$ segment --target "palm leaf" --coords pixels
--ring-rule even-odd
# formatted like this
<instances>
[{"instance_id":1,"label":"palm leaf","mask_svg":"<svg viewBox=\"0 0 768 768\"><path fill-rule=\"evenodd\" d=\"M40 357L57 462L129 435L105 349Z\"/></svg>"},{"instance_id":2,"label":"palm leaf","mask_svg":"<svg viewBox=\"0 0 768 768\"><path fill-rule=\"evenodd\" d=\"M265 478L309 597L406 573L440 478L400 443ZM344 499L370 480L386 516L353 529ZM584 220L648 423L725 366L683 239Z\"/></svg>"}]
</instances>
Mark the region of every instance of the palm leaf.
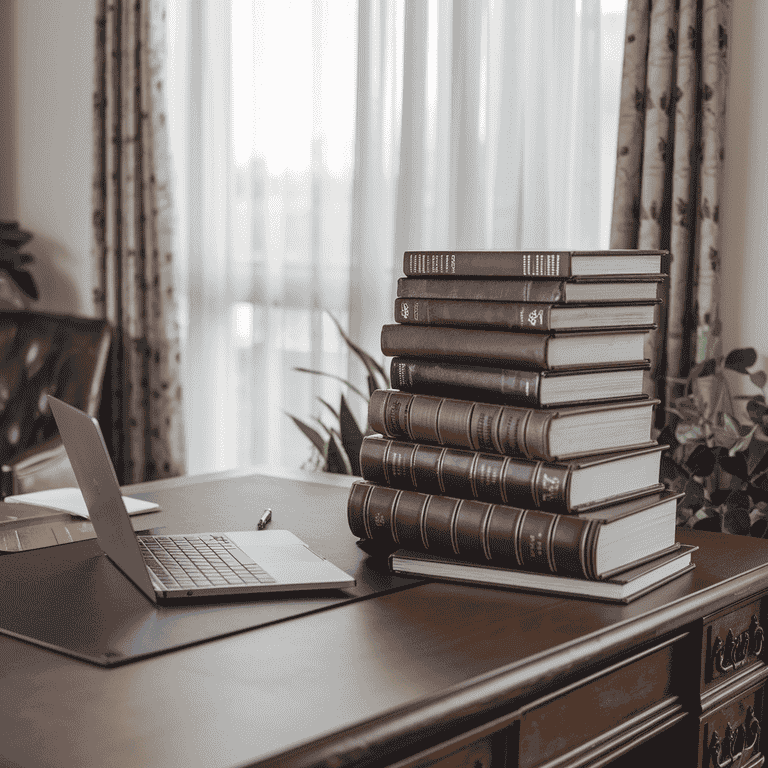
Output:
<instances>
[{"instance_id":1,"label":"palm leaf","mask_svg":"<svg viewBox=\"0 0 768 768\"><path fill-rule=\"evenodd\" d=\"M352 350L361 361L367 370L369 375L376 379L376 375L380 376L384 384L381 388L388 388L389 384L389 379L383 367L370 355L353 341L347 334L339 322L331 312L326 312L331 318L348 347Z\"/></svg>"},{"instance_id":2,"label":"palm leaf","mask_svg":"<svg viewBox=\"0 0 768 768\"><path fill-rule=\"evenodd\" d=\"M340 420L340 415L339 411L335 409L332 405L322 398L318 397L318 401L323 405L333 414L334 418L338 421Z\"/></svg>"},{"instance_id":3,"label":"palm leaf","mask_svg":"<svg viewBox=\"0 0 768 768\"><path fill-rule=\"evenodd\" d=\"M300 419L288 413L286 414L309 440L320 453L323 457L327 455L326 442L319 432L309 425Z\"/></svg>"},{"instance_id":4,"label":"palm leaf","mask_svg":"<svg viewBox=\"0 0 768 768\"><path fill-rule=\"evenodd\" d=\"M349 459L351 467L351 474L358 476L361 475L359 458L360 450L362 446L363 438L363 434L352 413L343 395L342 394L339 415L339 420L342 444L345 451Z\"/></svg>"},{"instance_id":5,"label":"palm leaf","mask_svg":"<svg viewBox=\"0 0 768 768\"><path fill-rule=\"evenodd\" d=\"M328 444L326 471L338 474L352 474L352 468L349 459L340 444L336 435L332 434Z\"/></svg>"}]
</instances>

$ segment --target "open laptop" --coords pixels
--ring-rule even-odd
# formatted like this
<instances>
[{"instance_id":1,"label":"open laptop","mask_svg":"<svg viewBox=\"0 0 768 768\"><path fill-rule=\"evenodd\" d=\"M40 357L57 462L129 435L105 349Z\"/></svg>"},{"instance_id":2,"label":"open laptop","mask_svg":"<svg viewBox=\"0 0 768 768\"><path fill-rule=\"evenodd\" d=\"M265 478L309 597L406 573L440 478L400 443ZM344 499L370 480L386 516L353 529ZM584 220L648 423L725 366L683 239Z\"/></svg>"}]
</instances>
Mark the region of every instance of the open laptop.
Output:
<instances>
[{"instance_id":1,"label":"open laptop","mask_svg":"<svg viewBox=\"0 0 768 768\"><path fill-rule=\"evenodd\" d=\"M160 603L227 595L247 595L278 591L341 588L354 586L356 581L345 572L313 552L295 534L282 530L170 535L136 535L122 497L117 477L97 420L78 409L49 395L48 400L87 507L99 546L124 574L153 602Z\"/></svg>"}]
</instances>

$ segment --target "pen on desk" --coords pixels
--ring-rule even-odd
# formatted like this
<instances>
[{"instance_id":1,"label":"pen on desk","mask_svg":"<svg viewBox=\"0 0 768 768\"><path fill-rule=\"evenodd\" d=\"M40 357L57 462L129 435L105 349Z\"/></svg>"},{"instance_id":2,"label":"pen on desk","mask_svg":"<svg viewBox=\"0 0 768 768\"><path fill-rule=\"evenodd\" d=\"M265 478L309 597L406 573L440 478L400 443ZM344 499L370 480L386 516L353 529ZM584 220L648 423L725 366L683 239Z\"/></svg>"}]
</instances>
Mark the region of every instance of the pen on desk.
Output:
<instances>
[{"instance_id":1,"label":"pen on desk","mask_svg":"<svg viewBox=\"0 0 768 768\"><path fill-rule=\"evenodd\" d=\"M257 527L259 530L263 530L271 520L272 516L272 510L269 508L265 509L258 522Z\"/></svg>"}]
</instances>

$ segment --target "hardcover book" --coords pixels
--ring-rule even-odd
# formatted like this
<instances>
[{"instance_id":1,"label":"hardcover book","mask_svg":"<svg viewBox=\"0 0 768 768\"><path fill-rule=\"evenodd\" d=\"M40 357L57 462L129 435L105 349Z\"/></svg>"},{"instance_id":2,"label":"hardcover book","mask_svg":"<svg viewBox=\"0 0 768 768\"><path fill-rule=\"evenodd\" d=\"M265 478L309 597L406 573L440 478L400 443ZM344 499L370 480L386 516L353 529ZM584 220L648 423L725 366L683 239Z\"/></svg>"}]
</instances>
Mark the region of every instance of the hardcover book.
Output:
<instances>
[{"instance_id":1,"label":"hardcover book","mask_svg":"<svg viewBox=\"0 0 768 768\"><path fill-rule=\"evenodd\" d=\"M390 366L390 379L393 388L417 393L432 394L453 398L536 407L549 407L627 398L636 398L643 395L644 372L649 368L649 362L604 368L576 369L557 371L526 371L515 368L480 365L475 366L415 358L393 357Z\"/></svg>"},{"instance_id":2,"label":"hardcover book","mask_svg":"<svg viewBox=\"0 0 768 768\"><path fill-rule=\"evenodd\" d=\"M635 401L545 410L418 394L389 389L374 391L369 398L368 421L371 429L391 439L412 441L551 461L652 445L651 432L654 408L660 401L648 399Z\"/></svg>"},{"instance_id":3,"label":"hardcover book","mask_svg":"<svg viewBox=\"0 0 768 768\"><path fill-rule=\"evenodd\" d=\"M523 370L550 370L613 365L644 362L644 344L649 331L629 330L566 332L531 332L436 326L412 326L400 324L386 324L381 329L381 352L387 356L398 356L481 364L490 366L511 364Z\"/></svg>"},{"instance_id":4,"label":"hardcover book","mask_svg":"<svg viewBox=\"0 0 768 768\"><path fill-rule=\"evenodd\" d=\"M397 296L404 298L422 298L522 302L557 303L607 303L658 302L662 299L662 275L656 276L617 276L610 280L589 278L574 278L566 280L508 278L484 278L402 277L397 280Z\"/></svg>"},{"instance_id":5,"label":"hardcover book","mask_svg":"<svg viewBox=\"0 0 768 768\"><path fill-rule=\"evenodd\" d=\"M414 298L396 298L394 308L396 321L403 324L469 327L540 331L562 331L607 328L650 328L654 326L655 304L560 305L549 303L532 303Z\"/></svg>"},{"instance_id":6,"label":"hardcover book","mask_svg":"<svg viewBox=\"0 0 768 768\"><path fill-rule=\"evenodd\" d=\"M539 574L516 570L508 570L400 550L391 555L389 560L391 571L408 576L428 577L457 582L509 588L540 593L555 594L571 597L581 597L609 602L626 604L692 570L696 566L692 561L692 554L698 547L683 545L648 562L625 571L603 581L591 581L554 575Z\"/></svg>"},{"instance_id":7,"label":"hardcover book","mask_svg":"<svg viewBox=\"0 0 768 768\"><path fill-rule=\"evenodd\" d=\"M661 274L666 251L650 250L613 249L598 251L443 251L405 251L403 259L403 272L406 276L429 275L480 277L534 277L557 278L580 276L593 276Z\"/></svg>"},{"instance_id":8,"label":"hardcover book","mask_svg":"<svg viewBox=\"0 0 768 768\"><path fill-rule=\"evenodd\" d=\"M388 439L380 436L365 436L360 452L361 477L371 482L395 488L544 510L559 513L573 513L603 506L659 490L660 456L664 446L655 445L640 449L597 455L560 462L551 462Z\"/></svg>"},{"instance_id":9,"label":"hardcover book","mask_svg":"<svg viewBox=\"0 0 768 768\"><path fill-rule=\"evenodd\" d=\"M640 499L616 504L600 510L574 515L553 514L544 511L412 491L401 491L359 480L352 486L348 500L348 521L352 534L373 545L374 550L385 553L401 548L508 569L517 569L593 580L607 578L630 565L636 565L674 546L677 494L664 490Z\"/></svg>"}]
</instances>

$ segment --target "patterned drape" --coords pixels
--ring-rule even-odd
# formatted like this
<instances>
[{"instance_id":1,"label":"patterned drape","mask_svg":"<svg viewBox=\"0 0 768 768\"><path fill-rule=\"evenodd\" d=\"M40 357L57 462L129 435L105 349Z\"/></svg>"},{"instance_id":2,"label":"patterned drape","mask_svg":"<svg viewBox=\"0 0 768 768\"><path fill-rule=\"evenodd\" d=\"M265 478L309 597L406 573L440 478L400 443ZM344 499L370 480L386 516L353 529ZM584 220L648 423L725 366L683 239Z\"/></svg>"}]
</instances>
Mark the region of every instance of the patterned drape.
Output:
<instances>
[{"instance_id":1,"label":"patterned drape","mask_svg":"<svg viewBox=\"0 0 768 768\"><path fill-rule=\"evenodd\" d=\"M163 64L165 53L165 0L99 0L97 6L94 117L94 212L95 304L97 313L111 321L116 330L107 377L100 419L122 484L178 475L185 472L179 373L179 332L174 291L168 145L163 88Z\"/></svg>"},{"instance_id":2,"label":"patterned drape","mask_svg":"<svg viewBox=\"0 0 768 768\"><path fill-rule=\"evenodd\" d=\"M660 318L659 329L651 338L646 354L652 361L651 386L667 405L682 392L679 381L695 363L719 353L720 321L718 314L717 279L720 271L719 222L720 191L723 171L730 0L629 0L628 5L618 138L618 149L610 246L617 248L662 248L670 250L667 306Z\"/></svg>"}]
</instances>

